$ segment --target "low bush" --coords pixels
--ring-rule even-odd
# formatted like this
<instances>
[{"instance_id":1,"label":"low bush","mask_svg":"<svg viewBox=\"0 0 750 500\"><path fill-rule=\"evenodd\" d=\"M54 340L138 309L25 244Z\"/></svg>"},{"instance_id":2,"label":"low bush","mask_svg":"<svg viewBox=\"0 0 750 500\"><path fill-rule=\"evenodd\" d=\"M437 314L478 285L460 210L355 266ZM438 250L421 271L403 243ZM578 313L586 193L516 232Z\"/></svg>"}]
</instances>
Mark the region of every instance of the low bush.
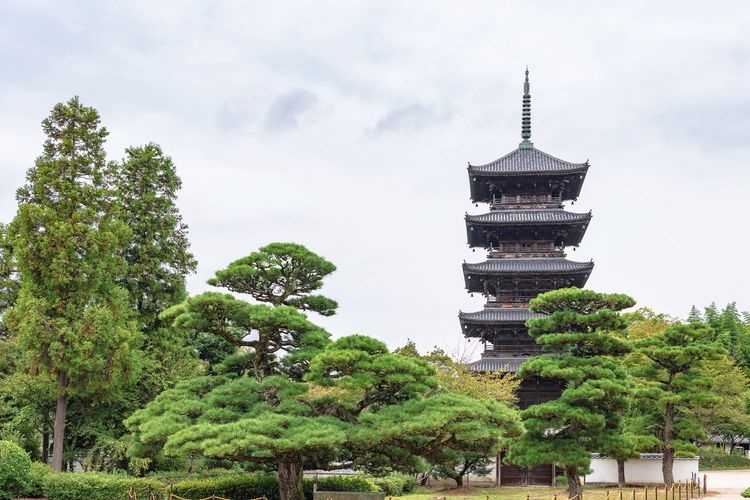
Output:
<instances>
[{"instance_id":1,"label":"low bush","mask_svg":"<svg viewBox=\"0 0 750 500\"><path fill-rule=\"evenodd\" d=\"M378 487L380 491L384 492L388 496L399 496L413 492L416 488L417 484L416 479L412 476L404 474L399 474L395 473L382 477L375 477L371 479Z\"/></svg>"},{"instance_id":2,"label":"low bush","mask_svg":"<svg viewBox=\"0 0 750 500\"><path fill-rule=\"evenodd\" d=\"M23 495L29 497L40 497L44 496L43 483L46 477L54 473L50 465L38 462L32 462L30 470L30 480L26 488L23 492Z\"/></svg>"},{"instance_id":3,"label":"low bush","mask_svg":"<svg viewBox=\"0 0 750 500\"><path fill-rule=\"evenodd\" d=\"M210 478L185 480L172 484L172 493L185 498L205 498L214 495L233 499L256 498L264 496L270 500L279 500L278 480L275 475L266 473L253 473L238 475L227 475Z\"/></svg>"},{"instance_id":4,"label":"low bush","mask_svg":"<svg viewBox=\"0 0 750 500\"><path fill-rule=\"evenodd\" d=\"M126 499L131 488L135 489L139 497L143 494L145 498L150 490L156 492L155 498L160 498L164 495L159 493L165 490L164 484L152 479L138 478L101 473L74 472L72 473L55 473L47 475L42 479L42 488L45 496L50 500L101 500Z\"/></svg>"},{"instance_id":5,"label":"low bush","mask_svg":"<svg viewBox=\"0 0 750 500\"><path fill-rule=\"evenodd\" d=\"M741 493L741 496L746 498L750 498L750 488L749 488L745 490Z\"/></svg>"},{"instance_id":6,"label":"low bush","mask_svg":"<svg viewBox=\"0 0 750 500\"><path fill-rule=\"evenodd\" d=\"M721 450L700 449L699 454L700 458L699 465L699 470L723 470L750 469L750 460L740 455L728 454Z\"/></svg>"},{"instance_id":7,"label":"low bush","mask_svg":"<svg viewBox=\"0 0 750 500\"><path fill-rule=\"evenodd\" d=\"M134 487L139 497L152 493L157 500L165 499L170 491L177 496L190 499L205 498L214 495L226 498L239 499L265 497L269 500L279 500L279 490L277 477L273 474L260 472L243 474L220 474L213 477L199 478L179 478L175 483L168 477L133 478L121 475L83 472L75 473L51 473L39 469L41 490L51 500L107 500L119 498L126 498L129 490ZM350 476L332 476L319 478L307 477L303 479L303 488L306 499L311 500L315 483L319 491L385 492L388 496L396 496L411 492L417 486L415 481L410 475L394 474L389 476L374 478L362 475Z\"/></svg>"},{"instance_id":8,"label":"low bush","mask_svg":"<svg viewBox=\"0 0 750 500\"><path fill-rule=\"evenodd\" d=\"M361 475L353 476L329 476L320 478L305 478L303 482L303 488L306 499L312 499L313 495L313 485L317 484L317 491L343 491L366 492L376 492L381 490L372 477L368 477Z\"/></svg>"},{"instance_id":9,"label":"low bush","mask_svg":"<svg viewBox=\"0 0 750 500\"><path fill-rule=\"evenodd\" d=\"M0 441L0 500L8 500L16 496L23 494L29 486L31 481L31 460L24 450L15 443L8 441Z\"/></svg>"}]
</instances>

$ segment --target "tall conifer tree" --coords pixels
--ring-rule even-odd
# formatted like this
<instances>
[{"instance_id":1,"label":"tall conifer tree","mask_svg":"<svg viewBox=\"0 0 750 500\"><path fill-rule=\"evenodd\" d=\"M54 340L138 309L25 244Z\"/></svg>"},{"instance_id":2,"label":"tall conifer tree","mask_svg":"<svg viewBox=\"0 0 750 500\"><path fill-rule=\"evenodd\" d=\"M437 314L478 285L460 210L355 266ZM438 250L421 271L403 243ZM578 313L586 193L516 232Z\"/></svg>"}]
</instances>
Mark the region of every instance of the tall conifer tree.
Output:
<instances>
[{"instance_id":1,"label":"tall conifer tree","mask_svg":"<svg viewBox=\"0 0 750 500\"><path fill-rule=\"evenodd\" d=\"M69 395L105 392L133 376L137 364L135 353L141 338L132 320L126 292L113 282L123 271L122 249L130 235L127 226L117 219L113 201L112 166L106 162L103 145L109 132L101 126L98 112L75 97L66 103L57 104L42 125L47 137L42 154L28 172L26 184L17 191L18 212L8 231L20 278L19 298L9 313L9 324L28 358L24 360L32 371L45 372L55 379L57 400L53 436L52 466L58 471L63 469L63 447L67 406Z\"/></svg>"}]
</instances>

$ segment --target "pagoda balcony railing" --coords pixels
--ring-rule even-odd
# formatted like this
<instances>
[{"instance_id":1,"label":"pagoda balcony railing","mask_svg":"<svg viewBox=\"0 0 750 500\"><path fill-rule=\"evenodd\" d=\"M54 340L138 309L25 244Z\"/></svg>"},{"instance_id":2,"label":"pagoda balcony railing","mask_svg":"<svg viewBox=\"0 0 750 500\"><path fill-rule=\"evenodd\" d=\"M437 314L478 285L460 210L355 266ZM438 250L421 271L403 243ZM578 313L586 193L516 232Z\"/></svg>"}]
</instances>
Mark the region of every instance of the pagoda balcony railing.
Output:
<instances>
[{"instance_id":1,"label":"pagoda balcony railing","mask_svg":"<svg viewBox=\"0 0 750 500\"><path fill-rule=\"evenodd\" d=\"M527 356L533 356L541 354L541 350L540 346L534 345L528 346L511 346L499 348L494 348L490 347L485 349L482 354L485 357L492 357Z\"/></svg>"},{"instance_id":2,"label":"pagoda balcony railing","mask_svg":"<svg viewBox=\"0 0 750 500\"><path fill-rule=\"evenodd\" d=\"M563 204L561 196L557 196L549 194L533 194L531 195L504 195L498 196L494 195L490 204L490 210L509 209L559 208L563 208Z\"/></svg>"}]
</instances>

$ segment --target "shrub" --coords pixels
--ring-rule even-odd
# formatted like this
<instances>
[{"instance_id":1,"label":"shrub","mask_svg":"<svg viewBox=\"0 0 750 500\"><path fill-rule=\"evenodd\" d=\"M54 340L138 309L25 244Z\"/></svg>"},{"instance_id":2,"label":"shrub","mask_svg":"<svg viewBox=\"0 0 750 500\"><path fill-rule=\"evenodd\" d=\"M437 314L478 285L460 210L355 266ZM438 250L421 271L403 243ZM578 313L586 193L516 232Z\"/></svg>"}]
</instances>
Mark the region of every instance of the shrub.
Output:
<instances>
[{"instance_id":1,"label":"shrub","mask_svg":"<svg viewBox=\"0 0 750 500\"><path fill-rule=\"evenodd\" d=\"M42 479L42 490L49 500L99 500L126 499L130 488L134 488L139 496L143 495L145 497L149 489L155 492L155 498L162 498L165 487L162 483L152 479L127 477L110 474L98 473L72 472L74 473L55 473L47 475Z\"/></svg>"},{"instance_id":2,"label":"shrub","mask_svg":"<svg viewBox=\"0 0 750 500\"><path fill-rule=\"evenodd\" d=\"M745 490L741 493L741 496L746 498L750 498L750 488L749 488Z\"/></svg>"},{"instance_id":3,"label":"shrub","mask_svg":"<svg viewBox=\"0 0 750 500\"><path fill-rule=\"evenodd\" d=\"M750 468L750 460L740 455L733 455L726 453L722 450L717 450L701 449L699 452L700 457L699 466L699 470L719 470L742 469L746 469Z\"/></svg>"},{"instance_id":4,"label":"shrub","mask_svg":"<svg viewBox=\"0 0 750 500\"><path fill-rule=\"evenodd\" d=\"M412 476L404 474L399 474L395 473L382 477L375 477L371 479L378 487L380 491L384 492L388 496L399 496L410 493L416 488L417 484L416 479Z\"/></svg>"},{"instance_id":5,"label":"shrub","mask_svg":"<svg viewBox=\"0 0 750 500\"><path fill-rule=\"evenodd\" d=\"M29 486L30 480L31 460L24 450L15 443L8 441L0 441L0 500L8 500L23 493Z\"/></svg>"},{"instance_id":6,"label":"shrub","mask_svg":"<svg viewBox=\"0 0 750 500\"><path fill-rule=\"evenodd\" d=\"M232 499L255 498L264 496L270 500L279 500L279 494L278 481L275 475L264 473L251 473L253 474L230 475L201 479L185 480L172 485L172 492L176 495L186 498L205 498L214 495Z\"/></svg>"},{"instance_id":7,"label":"shrub","mask_svg":"<svg viewBox=\"0 0 750 500\"><path fill-rule=\"evenodd\" d=\"M54 473L50 465L38 462L32 462L30 470L30 480L27 488L23 491L23 495L29 497L40 497L44 496L43 487L43 482L46 477Z\"/></svg>"},{"instance_id":8,"label":"shrub","mask_svg":"<svg viewBox=\"0 0 750 500\"><path fill-rule=\"evenodd\" d=\"M361 475L354 476L331 476L319 478L305 478L303 482L303 488L306 499L312 499L313 495L313 485L317 482L317 491L343 491L366 492L371 492L382 491L372 478Z\"/></svg>"}]
</instances>

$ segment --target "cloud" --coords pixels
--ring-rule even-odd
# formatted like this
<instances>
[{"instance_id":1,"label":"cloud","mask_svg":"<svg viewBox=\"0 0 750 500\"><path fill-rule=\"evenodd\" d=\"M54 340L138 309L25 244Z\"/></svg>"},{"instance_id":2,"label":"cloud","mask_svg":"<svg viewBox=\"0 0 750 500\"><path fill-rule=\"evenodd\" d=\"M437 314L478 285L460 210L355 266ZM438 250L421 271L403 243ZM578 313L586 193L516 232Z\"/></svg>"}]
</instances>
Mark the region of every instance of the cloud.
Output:
<instances>
[{"instance_id":1,"label":"cloud","mask_svg":"<svg viewBox=\"0 0 750 500\"><path fill-rule=\"evenodd\" d=\"M271 105L266 114L264 120L264 128L271 130L287 130L297 128L299 120L306 114L315 107L318 100L316 96L307 90L301 89L291 91L276 98Z\"/></svg>"},{"instance_id":2,"label":"cloud","mask_svg":"<svg viewBox=\"0 0 750 500\"><path fill-rule=\"evenodd\" d=\"M447 119L448 115L444 113L439 113L435 110L420 103L414 103L391 110L379 118L376 123L371 132L377 136L386 132L408 132L417 131L434 125Z\"/></svg>"}]
</instances>

